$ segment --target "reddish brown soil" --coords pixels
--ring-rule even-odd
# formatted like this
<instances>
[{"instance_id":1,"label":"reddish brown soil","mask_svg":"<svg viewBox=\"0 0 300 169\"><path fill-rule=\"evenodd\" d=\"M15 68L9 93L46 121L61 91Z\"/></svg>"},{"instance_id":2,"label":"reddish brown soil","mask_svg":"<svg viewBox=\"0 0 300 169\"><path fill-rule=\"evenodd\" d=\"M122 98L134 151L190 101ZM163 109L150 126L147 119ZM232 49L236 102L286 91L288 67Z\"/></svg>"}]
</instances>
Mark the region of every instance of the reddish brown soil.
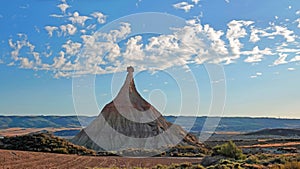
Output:
<instances>
[{"instance_id":1,"label":"reddish brown soil","mask_svg":"<svg viewBox=\"0 0 300 169\"><path fill-rule=\"evenodd\" d=\"M24 135L29 133L36 132L40 131L45 130L52 132L60 131L65 130L81 130L81 128L10 128L6 129L1 129L0 131L0 135L3 136L15 136Z\"/></svg>"},{"instance_id":2,"label":"reddish brown soil","mask_svg":"<svg viewBox=\"0 0 300 169\"><path fill-rule=\"evenodd\" d=\"M168 158L164 157L162 158L158 157L142 158L114 157L96 157L88 156L68 155L49 153L32 152L9 150L0 150L0 169L8 169L19 168L17 169L26 168L36 168L40 169L47 168L58 168L65 169L70 168L79 169L83 168L104 167L114 167L131 168L135 166L140 167L150 167L154 166L158 164L169 165L173 163L181 163L185 162L196 163L200 163L202 158Z\"/></svg>"},{"instance_id":3,"label":"reddish brown soil","mask_svg":"<svg viewBox=\"0 0 300 169\"><path fill-rule=\"evenodd\" d=\"M240 146L240 148L261 148L276 147L287 147L296 146L300 145L300 142L287 142L285 143L281 143L265 144L259 144L244 146Z\"/></svg>"}]
</instances>

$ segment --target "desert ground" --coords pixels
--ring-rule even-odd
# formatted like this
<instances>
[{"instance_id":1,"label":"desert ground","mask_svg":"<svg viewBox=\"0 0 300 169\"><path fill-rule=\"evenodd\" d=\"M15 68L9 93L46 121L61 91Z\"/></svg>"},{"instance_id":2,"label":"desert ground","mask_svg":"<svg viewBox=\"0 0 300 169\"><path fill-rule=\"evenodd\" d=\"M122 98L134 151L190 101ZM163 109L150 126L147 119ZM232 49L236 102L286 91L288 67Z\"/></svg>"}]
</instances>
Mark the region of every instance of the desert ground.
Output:
<instances>
[{"instance_id":1,"label":"desert ground","mask_svg":"<svg viewBox=\"0 0 300 169\"><path fill-rule=\"evenodd\" d=\"M18 136L27 134L40 131L46 131L46 130L50 132L62 131L67 130L80 130L83 128L9 128L5 129L0 129L0 136L8 136L6 137L14 136Z\"/></svg>"},{"instance_id":2,"label":"desert ground","mask_svg":"<svg viewBox=\"0 0 300 169\"><path fill-rule=\"evenodd\" d=\"M9 169L32 168L36 168L40 169L45 168L67 169L65 168L79 169L83 168L106 167L110 167L131 168L135 166L138 167L150 167L154 166L158 164L169 165L177 163L189 162L190 163L200 163L203 158L183 158L185 157L177 158L174 157L170 158L165 157L161 158L159 157L135 158L110 156L106 157L81 156L75 155L68 155L49 153L33 152L10 150L0 150L0 169Z\"/></svg>"}]
</instances>

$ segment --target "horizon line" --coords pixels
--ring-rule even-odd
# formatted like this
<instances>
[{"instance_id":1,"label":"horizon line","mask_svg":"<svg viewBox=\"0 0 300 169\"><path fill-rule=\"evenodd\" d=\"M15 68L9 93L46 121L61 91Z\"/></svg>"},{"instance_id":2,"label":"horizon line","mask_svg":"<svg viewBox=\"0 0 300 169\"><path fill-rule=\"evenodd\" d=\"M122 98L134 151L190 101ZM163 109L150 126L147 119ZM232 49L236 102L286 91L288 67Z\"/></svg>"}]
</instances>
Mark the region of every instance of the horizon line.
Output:
<instances>
[{"instance_id":1,"label":"horizon line","mask_svg":"<svg viewBox=\"0 0 300 169\"><path fill-rule=\"evenodd\" d=\"M300 117L283 117L265 116L198 116L180 115L162 115L165 117L188 117L205 118L239 118L245 118L262 119L285 119L296 120L300 120ZM0 114L0 118L1 116L8 117L14 116L21 117L29 117L27 116L32 117L46 116L61 117L72 117L76 116L81 117L97 117L98 115L64 115L57 115L53 114L45 115L40 114L34 115L24 115L14 114L10 115Z\"/></svg>"}]
</instances>

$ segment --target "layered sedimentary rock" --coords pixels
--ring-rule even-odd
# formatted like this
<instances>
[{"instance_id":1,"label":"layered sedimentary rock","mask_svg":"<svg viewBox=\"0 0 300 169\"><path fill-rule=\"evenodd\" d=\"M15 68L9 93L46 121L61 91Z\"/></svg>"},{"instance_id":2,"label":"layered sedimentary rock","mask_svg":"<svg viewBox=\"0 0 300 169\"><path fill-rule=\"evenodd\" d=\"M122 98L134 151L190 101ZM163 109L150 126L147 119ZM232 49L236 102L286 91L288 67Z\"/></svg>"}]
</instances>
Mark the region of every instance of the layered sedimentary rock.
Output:
<instances>
[{"instance_id":1,"label":"layered sedimentary rock","mask_svg":"<svg viewBox=\"0 0 300 169\"><path fill-rule=\"evenodd\" d=\"M127 71L128 73L124 84L114 100L106 105L96 119L88 126L72 139L73 143L84 146L88 148L100 151L106 150L110 151L115 150L122 150L131 148L152 149L159 149L163 147L168 147L178 145L176 144L186 145L203 146L198 141L195 136L189 134L179 126L166 121L159 111L144 99L142 97L138 92L135 86L133 76L133 68L128 66Z\"/></svg>"}]
</instances>

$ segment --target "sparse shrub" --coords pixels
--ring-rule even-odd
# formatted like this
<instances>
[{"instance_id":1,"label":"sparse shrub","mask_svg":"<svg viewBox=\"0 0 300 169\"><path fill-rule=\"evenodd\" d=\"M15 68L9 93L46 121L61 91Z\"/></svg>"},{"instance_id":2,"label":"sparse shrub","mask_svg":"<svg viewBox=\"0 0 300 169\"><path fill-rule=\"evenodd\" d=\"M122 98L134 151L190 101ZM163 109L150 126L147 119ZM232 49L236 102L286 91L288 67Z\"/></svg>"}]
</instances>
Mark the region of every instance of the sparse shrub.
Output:
<instances>
[{"instance_id":1,"label":"sparse shrub","mask_svg":"<svg viewBox=\"0 0 300 169\"><path fill-rule=\"evenodd\" d=\"M58 153L64 154L68 154L68 152L66 148L55 148L54 147L53 152Z\"/></svg>"},{"instance_id":2,"label":"sparse shrub","mask_svg":"<svg viewBox=\"0 0 300 169\"><path fill-rule=\"evenodd\" d=\"M287 162L284 164L275 165L269 168L274 169L300 169L300 162L294 161L290 162Z\"/></svg>"},{"instance_id":3,"label":"sparse shrub","mask_svg":"<svg viewBox=\"0 0 300 169\"><path fill-rule=\"evenodd\" d=\"M242 152L242 150L235 145L236 144L231 141L228 141L230 142L221 145L215 146L213 149L213 155L221 155L226 157L233 158L237 160L242 159L246 158L245 157Z\"/></svg>"},{"instance_id":4,"label":"sparse shrub","mask_svg":"<svg viewBox=\"0 0 300 169\"><path fill-rule=\"evenodd\" d=\"M258 158L254 155L252 155L248 157L245 161L246 163L251 164L257 164L259 162Z\"/></svg>"},{"instance_id":5,"label":"sparse shrub","mask_svg":"<svg viewBox=\"0 0 300 169\"><path fill-rule=\"evenodd\" d=\"M283 169L300 169L300 162L296 161L291 161L293 162L289 162L285 163L283 167L285 168Z\"/></svg>"}]
</instances>

